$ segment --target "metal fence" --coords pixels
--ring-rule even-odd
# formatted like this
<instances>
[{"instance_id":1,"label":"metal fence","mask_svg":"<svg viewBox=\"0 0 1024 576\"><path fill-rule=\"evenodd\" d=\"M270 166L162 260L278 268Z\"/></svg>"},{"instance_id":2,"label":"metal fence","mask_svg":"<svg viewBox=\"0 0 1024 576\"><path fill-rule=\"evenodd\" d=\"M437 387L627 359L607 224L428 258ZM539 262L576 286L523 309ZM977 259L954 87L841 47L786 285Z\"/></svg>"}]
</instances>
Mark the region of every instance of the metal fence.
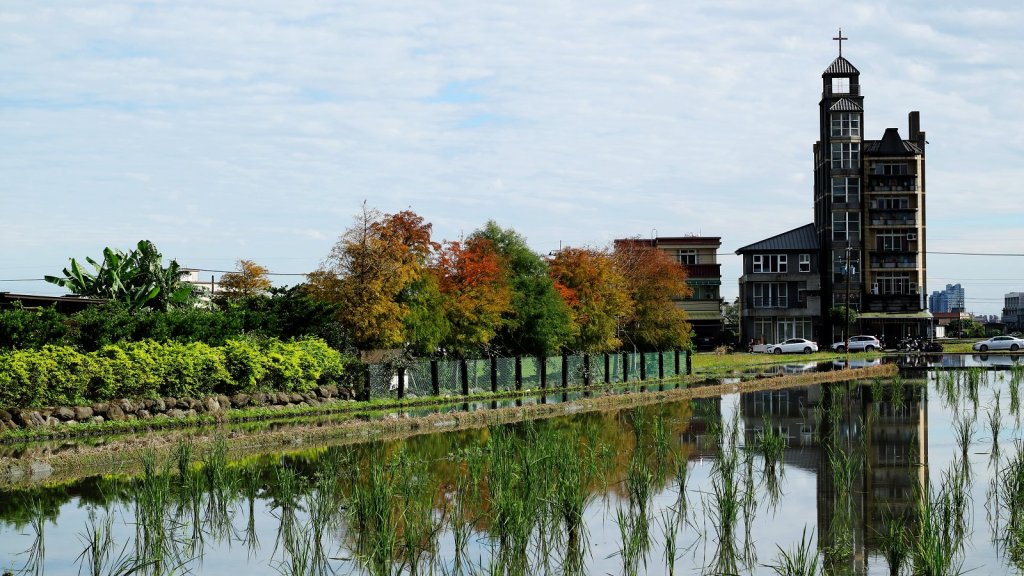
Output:
<instances>
[{"instance_id":1,"label":"metal fence","mask_svg":"<svg viewBox=\"0 0 1024 576\"><path fill-rule=\"evenodd\" d=\"M669 352L591 354L548 357L497 357L474 359L421 359L402 366L391 364L371 364L367 366L363 396L370 398L402 398L407 396L466 395L524 390L534 390L666 379L691 373L691 359L688 351L667 351Z\"/></svg>"}]
</instances>

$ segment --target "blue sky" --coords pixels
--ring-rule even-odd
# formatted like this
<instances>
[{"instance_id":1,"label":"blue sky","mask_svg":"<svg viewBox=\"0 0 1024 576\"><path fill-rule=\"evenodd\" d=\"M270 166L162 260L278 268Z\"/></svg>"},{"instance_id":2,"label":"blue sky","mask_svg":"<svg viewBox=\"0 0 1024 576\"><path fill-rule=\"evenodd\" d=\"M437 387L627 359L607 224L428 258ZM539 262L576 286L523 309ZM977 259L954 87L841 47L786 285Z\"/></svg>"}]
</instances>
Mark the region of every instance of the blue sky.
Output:
<instances>
[{"instance_id":1,"label":"blue sky","mask_svg":"<svg viewBox=\"0 0 1024 576\"><path fill-rule=\"evenodd\" d=\"M928 140L928 244L930 251L1024 252L1022 76L1024 4L1017 2L956 2L706 1L630 3L601 1L427 2L205 0L7 1L0 19L0 291L53 293L56 289L42 282L6 282L58 273L70 257L98 256L105 245L128 249L144 237L185 266L229 270L239 258L252 259L280 273L313 271L365 201L387 213L411 208L433 224L436 239L457 239L492 219L523 234L539 253L565 245L604 246L615 237L698 233L723 237L723 253L812 221L812 146L817 137L821 74L838 53L833 37L842 25L845 55L861 72L867 138L879 138L888 126L907 134L907 112L919 109ZM960 281L973 312L998 314L1005 291L1024 291L1024 258L936 255L928 258L929 290ZM734 298L740 269L737 256L722 255L724 296Z\"/></svg>"}]
</instances>

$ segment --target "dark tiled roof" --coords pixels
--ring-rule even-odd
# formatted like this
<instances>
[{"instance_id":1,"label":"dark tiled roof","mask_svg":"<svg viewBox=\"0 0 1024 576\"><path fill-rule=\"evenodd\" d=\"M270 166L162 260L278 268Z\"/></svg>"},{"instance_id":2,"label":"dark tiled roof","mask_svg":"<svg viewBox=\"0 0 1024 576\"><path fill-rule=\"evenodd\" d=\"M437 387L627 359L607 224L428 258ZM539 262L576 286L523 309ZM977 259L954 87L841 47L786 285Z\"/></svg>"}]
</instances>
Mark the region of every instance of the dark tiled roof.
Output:
<instances>
[{"instance_id":1,"label":"dark tiled roof","mask_svg":"<svg viewBox=\"0 0 1024 576\"><path fill-rule=\"evenodd\" d=\"M877 156L904 156L918 154L922 153L918 145L910 141L903 140L900 136L897 128L887 128L881 140L864 142L864 148L865 154Z\"/></svg>"},{"instance_id":2,"label":"dark tiled roof","mask_svg":"<svg viewBox=\"0 0 1024 576\"><path fill-rule=\"evenodd\" d=\"M838 56L824 72L822 76L835 75L842 75L859 74L859 72L851 63L841 56Z\"/></svg>"},{"instance_id":3,"label":"dark tiled roof","mask_svg":"<svg viewBox=\"0 0 1024 576\"><path fill-rule=\"evenodd\" d=\"M737 254L756 251L793 251L797 250L812 251L818 250L818 241L814 224L808 224L735 250Z\"/></svg>"},{"instance_id":4,"label":"dark tiled roof","mask_svg":"<svg viewBox=\"0 0 1024 576\"><path fill-rule=\"evenodd\" d=\"M861 105L848 99L842 98L836 102L830 107L830 111L862 111L863 109Z\"/></svg>"}]
</instances>

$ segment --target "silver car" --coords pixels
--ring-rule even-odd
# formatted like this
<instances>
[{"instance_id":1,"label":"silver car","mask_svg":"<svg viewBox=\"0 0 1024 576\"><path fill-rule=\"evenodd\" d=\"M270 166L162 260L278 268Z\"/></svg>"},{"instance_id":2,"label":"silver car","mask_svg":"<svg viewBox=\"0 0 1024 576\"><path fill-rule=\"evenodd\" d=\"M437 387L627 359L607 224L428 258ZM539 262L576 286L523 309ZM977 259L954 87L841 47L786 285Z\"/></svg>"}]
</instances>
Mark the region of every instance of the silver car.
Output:
<instances>
[{"instance_id":1,"label":"silver car","mask_svg":"<svg viewBox=\"0 0 1024 576\"><path fill-rule=\"evenodd\" d=\"M865 351L870 352L882 349L881 343L876 337L868 335L857 335L849 337L849 351L854 352ZM831 350L838 352L844 352L846 349L846 343L842 340L831 345Z\"/></svg>"},{"instance_id":2,"label":"silver car","mask_svg":"<svg viewBox=\"0 0 1024 576\"><path fill-rule=\"evenodd\" d=\"M985 352L991 350L1002 350L1017 351L1024 348L1024 339L1019 338L1012 336L995 336L986 340L980 341L973 344L972 349L975 351Z\"/></svg>"}]
</instances>

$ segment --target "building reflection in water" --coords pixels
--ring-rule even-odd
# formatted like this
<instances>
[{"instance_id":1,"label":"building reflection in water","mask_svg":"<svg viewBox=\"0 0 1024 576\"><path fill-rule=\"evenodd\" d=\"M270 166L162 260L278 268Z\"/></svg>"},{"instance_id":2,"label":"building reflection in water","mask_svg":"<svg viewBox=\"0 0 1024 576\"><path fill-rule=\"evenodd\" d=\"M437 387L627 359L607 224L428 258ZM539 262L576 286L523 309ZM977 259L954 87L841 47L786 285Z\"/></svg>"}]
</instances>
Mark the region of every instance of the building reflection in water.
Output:
<instances>
[{"instance_id":1,"label":"building reflection in water","mask_svg":"<svg viewBox=\"0 0 1024 576\"><path fill-rule=\"evenodd\" d=\"M927 387L918 382L902 381L897 390L887 380L883 385L864 383L844 383L822 386L742 393L740 402L745 444L753 447L766 422L788 442L784 457L785 466L806 470L816 475L819 550L839 549L845 551L839 561L850 566L855 574L866 574L868 555L880 553L885 519L895 515L911 516L916 508L917 487L928 483L927 424ZM853 475L849 490L835 485L836 477L842 478L846 461Z\"/></svg>"}]
</instances>

